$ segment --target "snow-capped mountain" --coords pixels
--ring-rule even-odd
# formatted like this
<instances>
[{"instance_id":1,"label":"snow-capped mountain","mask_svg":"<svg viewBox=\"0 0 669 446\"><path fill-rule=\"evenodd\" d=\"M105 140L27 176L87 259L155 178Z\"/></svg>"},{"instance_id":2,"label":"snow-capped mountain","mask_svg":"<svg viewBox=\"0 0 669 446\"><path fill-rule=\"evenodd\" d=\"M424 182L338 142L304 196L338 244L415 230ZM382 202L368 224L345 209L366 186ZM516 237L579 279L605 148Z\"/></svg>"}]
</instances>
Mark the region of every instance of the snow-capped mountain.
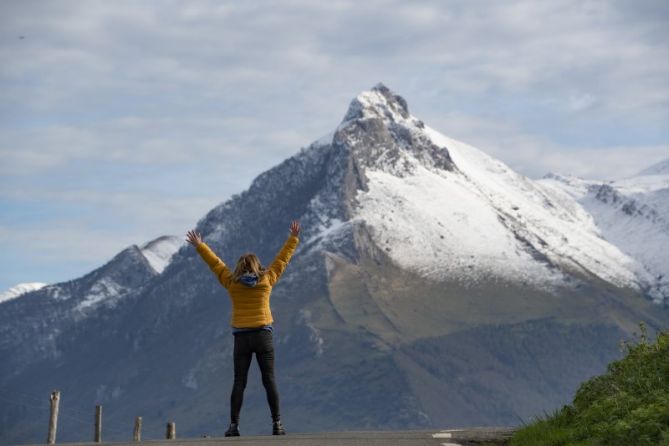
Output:
<instances>
[{"instance_id":1,"label":"snow-capped mountain","mask_svg":"<svg viewBox=\"0 0 669 446\"><path fill-rule=\"evenodd\" d=\"M669 164L668 159L641 172L635 176L621 180L604 182L557 175L548 175L540 182L546 189L564 193L576 201L586 210L602 237L619 248L624 253L636 261L633 268L645 293L658 302L669 302L669 172L666 168Z\"/></svg>"},{"instance_id":2,"label":"snow-capped mountain","mask_svg":"<svg viewBox=\"0 0 669 446\"><path fill-rule=\"evenodd\" d=\"M469 283L493 277L511 281L522 280L547 289L568 282L572 272L595 276L617 286L649 291L653 277L633 258L605 239L587 211L577 202L564 194L524 177L476 148L444 136L408 113L405 102L382 85L359 95L353 102L342 123L334 134L313 144L309 151L318 153L322 144L355 146L353 157L365 173L359 177L362 185L353 198L356 203L345 220L332 214L332 206L323 205L334 201L329 190L315 197L310 209L317 217L319 232L311 236L320 240L335 239L351 225L362 224L369 228L374 243L386 251L401 268L413 270L428 279L442 280L448 277ZM388 130L375 141L369 137L370 123Z\"/></svg>"},{"instance_id":3,"label":"snow-capped mountain","mask_svg":"<svg viewBox=\"0 0 669 446\"><path fill-rule=\"evenodd\" d=\"M570 200L543 188L475 148L442 135L408 114L406 108L393 107L399 103L382 87L358 96L363 119L380 119L389 129L402 129L394 136L406 144L418 145L418 152L400 151L390 164L379 163L367 170L367 190L357 195L360 205L353 219L362 221L371 227L374 240L403 268L414 269L427 278L455 277L467 282L493 276L514 280L526 280L542 287L564 282L565 271L577 270L586 274L592 274L619 286L639 287L639 278L633 261L615 246L603 239L587 213ZM425 160L424 153L432 153L434 158Z\"/></svg>"},{"instance_id":4,"label":"snow-capped mountain","mask_svg":"<svg viewBox=\"0 0 669 446\"><path fill-rule=\"evenodd\" d=\"M0 294L0 303L14 299L24 294L29 292L38 290L42 288L47 285L46 283L36 282L32 282L28 283L21 283L14 286L1 293Z\"/></svg>"},{"instance_id":5,"label":"snow-capped mountain","mask_svg":"<svg viewBox=\"0 0 669 446\"><path fill-rule=\"evenodd\" d=\"M651 279L637 258L610 241L578 198L559 188L525 178L481 151L438 133L410 114L405 100L380 84L354 98L341 123L331 132L256 178L249 188L209 211L195 226L210 246L230 265L242 252L253 251L267 265L285 241L290 220L300 219L304 228L297 252L272 294L278 378L284 421L292 431L395 428L399 429L481 424L513 424L564 404L583 380L602 371L618 354L618 343L643 321L652 329L669 324L669 314L644 296ZM11 359L0 363L0 387L41 399L54 388L68 389L70 407L83 412L102 402L111 421L144 416L147 437L162 435L165 419L176 419L184 436L222 435L228 408L220 407L232 383L230 305L225 292L193 249L175 238L168 243L129 247L102 267L77 280L51 285L0 306L0 357ZM41 431L20 407L0 406L0 439L9 443L40 441L24 433ZM244 433L261 433L269 419L261 384L249 381L242 418ZM81 441L80 426L64 417L62 440Z\"/></svg>"}]
</instances>

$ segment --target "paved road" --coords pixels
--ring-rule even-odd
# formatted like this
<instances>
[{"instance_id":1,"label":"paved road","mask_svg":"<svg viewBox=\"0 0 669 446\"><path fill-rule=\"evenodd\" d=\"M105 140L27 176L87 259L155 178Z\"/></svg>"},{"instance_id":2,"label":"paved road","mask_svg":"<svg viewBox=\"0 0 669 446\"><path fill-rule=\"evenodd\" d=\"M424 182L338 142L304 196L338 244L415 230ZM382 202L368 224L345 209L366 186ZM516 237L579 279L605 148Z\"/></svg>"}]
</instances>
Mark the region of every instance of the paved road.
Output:
<instances>
[{"instance_id":1,"label":"paved road","mask_svg":"<svg viewBox=\"0 0 669 446\"><path fill-rule=\"evenodd\" d=\"M503 428L487 427L485 428L476 428L445 430L385 432L353 432L298 434L291 434L284 436L253 436L229 438L217 438L162 440L149 440L141 442L149 446L293 446L414 446L475 446L484 442L488 445L494 444L503 445L513 432L512 428ZM139 443L127 442L106 442L102 445L117 446L137 446ZM60 446L100 446L100 443L74 443L68 444L56 443Z\"/></svg>"}]
</instances>

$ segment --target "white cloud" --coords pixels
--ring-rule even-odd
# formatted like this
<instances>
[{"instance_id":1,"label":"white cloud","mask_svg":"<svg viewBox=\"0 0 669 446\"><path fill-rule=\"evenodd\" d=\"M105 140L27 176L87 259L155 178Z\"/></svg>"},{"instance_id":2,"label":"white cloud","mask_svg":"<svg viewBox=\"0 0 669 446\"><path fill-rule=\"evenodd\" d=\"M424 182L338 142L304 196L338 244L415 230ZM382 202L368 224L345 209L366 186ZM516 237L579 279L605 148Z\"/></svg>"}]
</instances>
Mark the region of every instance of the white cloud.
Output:
<instances>
[{"instance_id":1,"label":"white cloud","mask_svg":"<svg viewBox=\"0 0 669 446\"><path fill-rule=\"evenodd\" d=\"M45 14L25 8L10 27L18 34L22 26L36 33L24 42L3 46L3 59L14 61L7 74L11 80L40 71L44 82L26 97L32 104L63 102L96 89L118 89L131 94L161 94L173 89L194 89L193 94L219 98L229 95L260 94L269 87L292 88L301 81L343 76L349 89L354 78L387 78L373 73L420 72L431 66L437 75L425 86L487 92L492 89L519 90L564 96L576 86L602 99L603 110L630 110L666 105L669 95L665 80L669 69L666 43L645 37L656 25L645 20L633 20L612 3L565 0L549 2L423 2L417 4L394 1L376 2L341 2L325 5L309 2L239 2L222 6L217 2L162 3L108 2L66 3L68 10Z\"/></svg>"},{"instance_id":2,"label":"white cloud","mask_svg":"<svg viewBox=\"0 0 669 446\"><path fill-rule=\"evenodd\" d=\"M167 167L172 166L203 165L224 172L225 167L247 164L249 159L261 160L252 174L257 174L276 163L317 137L316 133L308 135L304 126L294 128L286 127L261 131L264 122L252 117L167 117L153 118L134 116L124 116L102 122L80 127L59 125L33 129L0 129L0 157L4 160L0 167L0 174L7 176L22 175L38 175L48 171L53 175L63 174L61 170L78 161L109 163L149 164Z\"/></svg>"},{"instance_id":3,"label":"white cloud","mask_svg":"<svg viewBox=\"0 0 669 446\"><path fill-rule=\"evenodd\" d=\"M0 224L0 244L2 251L0 258L4 271L0 279L5 287L14 282L32 278L52 282L76 278L102 265L122 250L133 244L140 245L159 236L168 234L184 236L186 231L194 227L198 219L219 202L207 197L182 197L166 196L156 193L108 193L86 190L56 191L34 190L3 190L0 199L9 199L31 203L46 203L61 210L57 216L43 218L38 221L20 221L15 224ZM17 276L8 278L8 271ZM54 270L61 276L54 277Z\"/></svg>"},{"instance_id":4,"label":"white cloud","mask_svg":"<svg viewBox=\"0 0 669 446\"><path fill-rule=\"evenodd\" d=\"M74 222L69 221L41 228L31 228L17 229L13 227L0 226L0 241L7 251L20 251L26 247L30 247L35 264L42 264L55 261L66 263L89 262L98 266L110 259L122 249L138 242L132 234L117 234L113 237L106 236L105 231L94 231L89 228L83 227Z\"/></svg>"}]
</instances>

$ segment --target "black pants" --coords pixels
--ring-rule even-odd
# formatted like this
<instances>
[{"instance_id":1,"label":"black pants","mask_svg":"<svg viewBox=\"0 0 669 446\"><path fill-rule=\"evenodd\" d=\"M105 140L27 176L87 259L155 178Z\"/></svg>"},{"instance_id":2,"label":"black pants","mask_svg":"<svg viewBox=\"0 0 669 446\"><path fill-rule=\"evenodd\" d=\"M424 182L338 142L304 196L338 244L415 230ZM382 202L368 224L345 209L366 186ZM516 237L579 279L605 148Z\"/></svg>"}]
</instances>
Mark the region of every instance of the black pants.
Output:
<instances>
[{"instance_id":1,"label":"black pants","mask_svg":"<svg viewBox=\"0 0 669 446\"><path fill-rule=\"evenodd\" d=\"M243 395L247 381L247 377L253 354L255 352L257 362L261 371L263 385L265 389L273 420L280 420L279 403L279 397L274 375L274 349L272 332L265 330L235 333L234 350L234 382L231 397L231 422L239 424L239 415L243 401Z\"/></svg>"}]
</instances>

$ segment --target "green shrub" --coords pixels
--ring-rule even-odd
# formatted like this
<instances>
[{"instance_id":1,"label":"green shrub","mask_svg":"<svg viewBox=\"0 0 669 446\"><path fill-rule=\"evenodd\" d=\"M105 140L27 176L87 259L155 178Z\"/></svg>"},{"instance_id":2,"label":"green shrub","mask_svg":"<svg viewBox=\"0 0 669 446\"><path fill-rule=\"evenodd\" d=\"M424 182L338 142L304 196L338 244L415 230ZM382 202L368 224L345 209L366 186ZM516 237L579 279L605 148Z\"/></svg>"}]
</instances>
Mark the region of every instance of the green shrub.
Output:
<instances>
[{"instance_id":1,"label":"green shrub","mask_svg":"<svg viewBox=\"0 0 669 446\"><path fill-rule=\"evenodd\" d=\"M524 427L513 436L510 446L591 446L626 446L631 445L646 446L669 446L669 331L659 332L654 342L649 341L645 326L641 323L641 335L636 343L623 343L624 358L610 363L605 374L593 378L582 384L576 393L573 403Z\"/></svg>"}]
</instances>

